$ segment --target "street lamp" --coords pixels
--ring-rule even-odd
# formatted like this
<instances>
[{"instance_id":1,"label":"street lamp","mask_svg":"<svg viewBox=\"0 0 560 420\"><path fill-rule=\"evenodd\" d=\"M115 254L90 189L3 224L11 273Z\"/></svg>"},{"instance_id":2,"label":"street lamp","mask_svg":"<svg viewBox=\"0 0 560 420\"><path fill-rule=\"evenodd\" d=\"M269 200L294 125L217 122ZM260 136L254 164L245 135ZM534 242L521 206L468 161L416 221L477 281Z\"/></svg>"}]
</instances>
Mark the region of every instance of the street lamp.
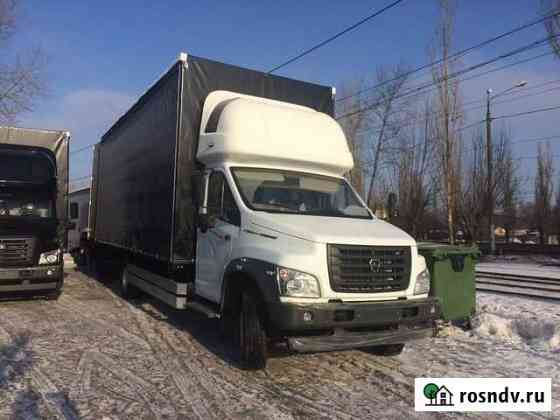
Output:
<instances>
[{"instance_id":1,"label":"street lamp","mask_svg":"<svg viewBox=\"0 0 560 420\"><path fill-rule=\"evenodd\" d=\"M495 204L494 200L493 175L493 158L492 135L491 124L492 120L491 113L491 101L497 97L502 95L514 89L522 87L526 85L528 81L520 81L513 86L497 94L492 95L492 89L487 89L487 105L486 122L487 154L488 183L487 188L488 210L488 217L490 233L490 252L493 256L496 252L495 229L493 218L494 220L494 210Z\"/></svg>"}]
</instances>

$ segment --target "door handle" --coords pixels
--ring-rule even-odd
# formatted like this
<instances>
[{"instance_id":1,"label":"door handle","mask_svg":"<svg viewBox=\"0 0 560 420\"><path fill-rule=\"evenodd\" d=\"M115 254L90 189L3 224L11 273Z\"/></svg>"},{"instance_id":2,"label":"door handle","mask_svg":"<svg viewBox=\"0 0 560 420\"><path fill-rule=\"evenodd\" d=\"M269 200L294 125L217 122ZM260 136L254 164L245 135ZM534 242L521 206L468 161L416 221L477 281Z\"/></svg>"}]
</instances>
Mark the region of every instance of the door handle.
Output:
<instances>
[{"instance_id":1,"label":"door handle","mask_svg":"<svg viewBox=\"0 0 560 420\"><path fill-rule=\"evenodd\" d=\"M226 241L230 241L231 239L231 235L227 234L224 236L224 240Z\"/></svg>"}]
</instances>

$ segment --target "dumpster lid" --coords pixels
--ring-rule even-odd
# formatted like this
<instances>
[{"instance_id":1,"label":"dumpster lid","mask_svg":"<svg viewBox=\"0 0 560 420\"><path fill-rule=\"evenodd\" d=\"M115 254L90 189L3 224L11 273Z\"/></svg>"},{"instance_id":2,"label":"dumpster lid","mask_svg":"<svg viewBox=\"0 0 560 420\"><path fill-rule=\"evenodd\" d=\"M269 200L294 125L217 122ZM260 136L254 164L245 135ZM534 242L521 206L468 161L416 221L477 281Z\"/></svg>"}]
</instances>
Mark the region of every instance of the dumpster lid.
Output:
<instances>
[{"instance_id":1,"label":"dumpster lid","mask_svg":"<svg viewBox=\"0 0 560 420\"><path fill-rule=\"evenodd\" d=\"M417 243L418 251L421 255L425 255L429 254L433 258L446 258L452 255L459 255L477 257L481 256L480 250L475 246L465 246L451 245L436 243L425 242Z\"/></svg>"}]
</instances>

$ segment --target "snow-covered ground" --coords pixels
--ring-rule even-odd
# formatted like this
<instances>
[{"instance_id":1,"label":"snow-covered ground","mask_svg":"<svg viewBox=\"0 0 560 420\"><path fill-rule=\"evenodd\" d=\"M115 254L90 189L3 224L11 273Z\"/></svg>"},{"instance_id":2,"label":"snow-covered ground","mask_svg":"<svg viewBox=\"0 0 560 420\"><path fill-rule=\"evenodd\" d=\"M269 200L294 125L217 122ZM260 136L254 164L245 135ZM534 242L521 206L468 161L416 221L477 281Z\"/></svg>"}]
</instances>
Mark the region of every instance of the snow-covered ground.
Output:
<instances>
[{"instance_id":1,"label":"snow-covered ground","mask_svg":"<svg viewBox=\"0 0 560 420\"><path fill-rule=\"evenodd\" d=\"M380 357L365 351L353 351L299 355L292 355L276 351L264 372L241 371L232 360L231 349L221 341L217 322L167 308L147 298L127 304L107 286L69 269L64 293L58 302L34 301L0 302L0 419L97 419L242 419L292 419L323 418L327 419L480 418L560 418L560 304L499 295L479 294L475 330L467 332L455 327L445 327L439 337L409 343L399 357ZM413 407L414 378L423 376L446 377L552 377L554 413L462 413L415 413Z\"/></svg>"}]
</instances>

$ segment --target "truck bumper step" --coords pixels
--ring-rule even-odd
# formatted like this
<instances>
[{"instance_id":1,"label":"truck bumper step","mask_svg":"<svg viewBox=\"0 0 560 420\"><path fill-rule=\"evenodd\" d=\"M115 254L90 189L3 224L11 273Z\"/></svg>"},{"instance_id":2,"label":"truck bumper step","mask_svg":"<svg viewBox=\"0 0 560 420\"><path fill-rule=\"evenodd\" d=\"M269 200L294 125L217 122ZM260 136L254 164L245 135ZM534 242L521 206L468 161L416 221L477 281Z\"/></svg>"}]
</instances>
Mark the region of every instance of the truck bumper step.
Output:
<instances>
[{"instance_id":1,"label":"truck bumper step","mask_svg":"<svg viewBox=\"0 0 560 420\"><path fill-rule=\"evenodd\" d=\"M413 328L402 326L395 330L381 331L359 334L341 332L335 331L333 335L322 336L288 337L288 345L291 350L302 353L311 352L333 351L371 347L378 345L399 344L418 339L432 337L434 333L434 329L430 327L420 328Z\"/></svg>"}]
</instances>

